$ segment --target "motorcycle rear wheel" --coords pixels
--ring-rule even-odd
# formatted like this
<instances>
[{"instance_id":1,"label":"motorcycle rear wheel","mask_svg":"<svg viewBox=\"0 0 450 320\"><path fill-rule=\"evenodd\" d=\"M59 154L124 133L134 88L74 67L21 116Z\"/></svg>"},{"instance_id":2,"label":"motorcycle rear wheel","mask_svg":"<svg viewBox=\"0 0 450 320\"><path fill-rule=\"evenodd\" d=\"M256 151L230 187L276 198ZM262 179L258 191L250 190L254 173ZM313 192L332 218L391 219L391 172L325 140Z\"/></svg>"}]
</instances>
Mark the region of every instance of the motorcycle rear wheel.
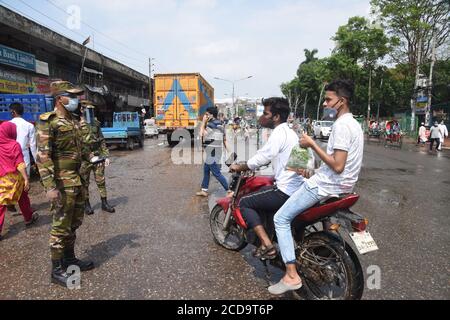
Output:
<instances>
[{"instance_id":1,"label":"motorcycle rear wheel","mask_svg":"<svg viewBox=\"0 0 450 320\"><path fill-rule=\"evenodd\" d=\"M244 248L248 244L245 240L244 231L236 222L233 217L231 217L229 231L223 230L223 223L225 219L225 213L223 209L220 205L216 205L212 210L210 216L210 225L213 236L216 243L229 250L238 251Z\"/></svg>"},{"instance_id":2,"label":"motorcycle rear wheel","mask_svg":"<svg viewBox=\"0 0 450 320\"><path fill-rule=\"evenodd\" d=\"M308 235L296 253L297 259L297 269L302 278L304 286L301 290L307 294L307 299L314 300L357 300L361 299L364 288L364 277L362 268L356 255L347 243L344 248L342 241L335 236L325 232L321 232ZM297 292L301 295L301 291Z\"/></svg>"}]
</instances>

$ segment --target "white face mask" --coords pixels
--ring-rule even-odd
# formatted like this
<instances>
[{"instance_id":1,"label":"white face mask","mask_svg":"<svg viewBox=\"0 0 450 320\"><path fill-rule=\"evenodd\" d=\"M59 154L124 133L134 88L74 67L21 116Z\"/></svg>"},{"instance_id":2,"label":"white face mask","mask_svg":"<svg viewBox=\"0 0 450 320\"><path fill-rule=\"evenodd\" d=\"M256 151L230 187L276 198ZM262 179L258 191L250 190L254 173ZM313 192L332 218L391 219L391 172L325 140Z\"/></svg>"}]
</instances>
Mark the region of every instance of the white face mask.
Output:
<instances>
[{"instance_id":1,"label":"white face mask","mask_svg":"<svg viewBox=\"0 0 450 320\"><path fill-rule=\"evenodd\" d=\"M67 111L71 112L75 112L77 110L79 103L79 102L78 98L69 98L69 103L67 105L63 104L62 104L65 108Z\"/></svg>"}]
</instances>

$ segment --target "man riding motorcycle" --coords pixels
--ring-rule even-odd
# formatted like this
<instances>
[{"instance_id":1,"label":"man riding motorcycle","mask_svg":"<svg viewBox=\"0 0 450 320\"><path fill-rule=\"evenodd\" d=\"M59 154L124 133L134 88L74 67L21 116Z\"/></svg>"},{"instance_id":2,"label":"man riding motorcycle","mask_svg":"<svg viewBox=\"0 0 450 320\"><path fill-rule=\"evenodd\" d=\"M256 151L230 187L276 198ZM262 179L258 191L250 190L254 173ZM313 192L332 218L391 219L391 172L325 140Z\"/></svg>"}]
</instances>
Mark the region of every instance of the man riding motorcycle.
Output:
<instances>
[{"instance_id":1,"label":"man riding motorcycle","mask_svg":"<svg viewBox=\"0 0 450 320\"><path fill-rule=\"evenodd\" d=\"M238 172L250 170L255 170L271 162L275 178L275 186L263 188L259 191L242 198L239 205L244 218L249 227L254 230L260 241L261 245L254 251L254 255L262 259L273 259L277 256L277 251L263 226L261 218L259 214L275 213L303 183L304 179L295 172L285 170L289 157L294 146L298 145L298 138L294 131L287 126L287 120L290 113L289 103L286 99L274 97L274 98L263 99L264 111L259 120L260 125L265 128L274 129L266 144L245 164L235 164L230 167L231 171Z\"/></svg>"}]
</instances>

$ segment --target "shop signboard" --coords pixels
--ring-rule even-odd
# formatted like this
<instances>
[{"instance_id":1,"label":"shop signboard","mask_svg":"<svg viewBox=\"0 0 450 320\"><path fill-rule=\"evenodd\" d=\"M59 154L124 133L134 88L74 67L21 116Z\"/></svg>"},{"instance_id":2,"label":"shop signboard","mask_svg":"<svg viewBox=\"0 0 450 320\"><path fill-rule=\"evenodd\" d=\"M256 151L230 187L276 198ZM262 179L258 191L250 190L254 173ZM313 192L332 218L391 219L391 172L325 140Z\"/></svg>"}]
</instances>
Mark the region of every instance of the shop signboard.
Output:
<instances>
[{"instance_id":1,"label":"shop signboard","mask_svg":"<svg viewBox=\"0 0 450 320\"><path fill-rule=\"evenodd\" d=\"M0 45L0 64L3 64L35 72L36 70L36 63L35 56L33 55L19 50L13 49L3 45Z\"/></svg>"}]
</instances>

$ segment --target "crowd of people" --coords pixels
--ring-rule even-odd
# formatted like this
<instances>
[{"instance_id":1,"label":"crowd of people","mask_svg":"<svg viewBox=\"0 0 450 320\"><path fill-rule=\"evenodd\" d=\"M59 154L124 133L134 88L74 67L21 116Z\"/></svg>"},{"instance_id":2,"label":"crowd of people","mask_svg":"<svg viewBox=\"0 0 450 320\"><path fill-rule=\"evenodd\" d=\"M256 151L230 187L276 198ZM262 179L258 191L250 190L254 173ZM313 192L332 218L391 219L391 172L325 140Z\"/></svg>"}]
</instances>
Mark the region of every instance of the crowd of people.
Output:
<instances>
[{"instance_id":1,"label":"crowd of people","mask_svg":"<svg viewBox=\"0 0 450 320\"><path fill-rule=\"evenodd\" d=\"M433 125L430 129L428 135L426 126L425 128L425 123L422 122L419 131L417 145L421 145L423 146L428 142L430 143L429 148L430 153L433 149L434 144L436 144L435 151L442 151L442 149L445 145L445 141L448 137L448 129L443 120L441 122L435 121Z\"/></svg>"}]
</instances>

